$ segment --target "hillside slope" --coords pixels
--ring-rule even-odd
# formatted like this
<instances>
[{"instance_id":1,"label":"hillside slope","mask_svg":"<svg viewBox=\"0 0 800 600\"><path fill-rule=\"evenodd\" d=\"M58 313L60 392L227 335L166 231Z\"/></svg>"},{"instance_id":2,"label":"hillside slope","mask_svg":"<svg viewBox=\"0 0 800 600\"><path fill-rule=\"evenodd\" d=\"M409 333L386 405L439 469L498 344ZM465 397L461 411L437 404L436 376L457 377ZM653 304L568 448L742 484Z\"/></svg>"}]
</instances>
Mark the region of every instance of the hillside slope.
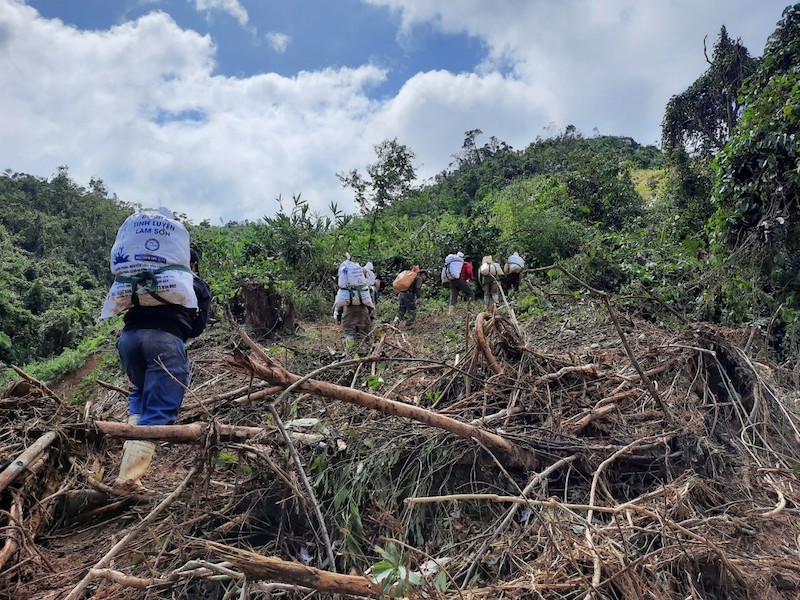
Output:
<instances>
[{"instance_id":1,"label":"hillside slope","mask_svg":"<svg viewBox=\"0 0 800 600\"><path fill-rule=\"evenodd\" d=\"M8 598L62 598L86 585L79 598L305 598L313 588L342 597L379 595L366 574L409 596L424 598L796 598L800 592L797 508L800 458L795 373L764 356L763 332L692 323L667 330L622 313L601 297L543 298L548 312L520 319L506 307L479 315L475 304L453 317L431 300L411 330L379 322L368 343L346 348L336 327L326 323L303 323L296 336L255 342L220 322L188 346L194 374L179 423L203 424L199 444L161 443L146 484L156 491L150 499L111 499L98 490L115 475L122 442L98 433L92 422L125 421L124 379L109 350L82 383L95 391L82 411L64 401L68 389L21 382L6 391L0 405L4 435L1 456L9 463L44 433L58 431L46 454L2 491L5 531L0 596ZM307 491L273 415L280 415L314 493ZM286 373L311 376L284 395L279 391L297 379ZM394 310L388 297L378 314L387 321Z\"/></svg>"}]
</instances>

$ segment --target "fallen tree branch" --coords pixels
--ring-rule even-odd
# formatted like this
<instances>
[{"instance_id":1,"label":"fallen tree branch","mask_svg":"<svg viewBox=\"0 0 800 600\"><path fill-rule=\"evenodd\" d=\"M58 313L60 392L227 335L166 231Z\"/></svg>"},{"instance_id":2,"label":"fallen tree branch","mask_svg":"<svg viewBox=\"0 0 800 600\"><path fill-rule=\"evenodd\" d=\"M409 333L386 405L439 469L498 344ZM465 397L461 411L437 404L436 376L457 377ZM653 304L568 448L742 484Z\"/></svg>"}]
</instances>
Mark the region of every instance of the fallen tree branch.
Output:
<instances>
[{"instance_id":1,"label":"fallen tree branch","mask_svg":"<svg viewBox=\"0 0 800 600\"><path fill-rule=\"evenodd\" d=\"M616 402L639 395L643 392L635 389L622 392L603 398L595 404L595 406L580 413L564 421L562 424L563 430L574 434L582 430L593 421L616 409Z\"/></svg>"},{"instance_id":2,"label":"fallen tree branch","mask_svg":"<svg viewBox=\"0 0 800 600\"><path fill-rule=\"evenodd\" d=\"M8 531L5 543L0 551L0 572L3 571L6 563L16 552L19 547L20 533L23 525L22 520L23 516L21 499L19 494L15 493L9 513L9 518Z\"/></svg>"},{"instance_id":3,"label":"fallen tree branch","mask_svg":"<svg viewBox=\"0 0 800 600\"><path fill-rule=\"evenodd\" d=\"M675 421L653 383L639 363L630 345L613 308L607 293L602 292L601 297L608 311L616 330L632 364L639 375L649 394L654 399L661 410L665 418L670 425L676 425Z\"/></svg>"},{"instance_id":4,"label":"fallen tree branch","mask_svg":"<svg viewBox=\"0 0 800 600\"><path fill-rule=\"evenodd\" d=\"M372 598L385 597L379 584L363 576L337 574L273 557L269 557L234 547L209 541L199 542L208 549L217 553L252 578L257 579L267 579L309 587L319 592L333 594L346 594Z\"/></svg>"},{"instance_id":5,"label":"fallen tree branch","mask_svg":"<svg viewBox=\"0 0 800 600\"><path fill-rule=\"evenodd\" d=\"M492 317L486 312L482 312L477 315L475 322L475 330L474 334L477 344L493 371L497 374L503 374L503 370L492 353L489 347L485 336L484 325L484 321Z\"/></svg>"},{"instance_id":6,"label":"fallen tree branch","mask_svg":"<svg viewBox=\"0 0 800 600\"><path fill-rule=\"evenodd\" d=\"M130 395L130 390L121 387L99 379L95 381L99 386L103 387L112 391L115 391L126 396Z\"/></svg>"},{"instance_id":7,"label":"fallen tree branch","mask_svg":"<svg viewBox=\"0 0 800 600\"><path fill-rule=\"evenodd\" d=\"M167 586L174 585L176 580L161 578L144 578L128 575L120 571L108 568L92 568L88 571L94 578L101 579L107 579L124 587L128 587L138 589L144 589L159 586Z\"/></svg>"},{"instance_id":8,"label":"fallen tree branch","mask_svg":"<svg viewBox=\"0 0 800 600\"><path fill-rule=\"evenodd\" d=\"M304 392L353 404L394 416L410 419L444 430L462 438L479 440L482 444L501 454L512 466L531 467L537 462L533 453L517 447L505 438L474 426L419 407L387 399L355 389L313 379L309 379L298 384L297 390ZM288 371L267 357L268 364L259 363L241 355L224 358L226 366L232 370L252 374L275 385L288 387L302 378Z\"/></svg>"},{"instance_id":9,"label":"fallen tree branch","mask_svg":"<svg viewBox=\"0 0 800 600\"><path fill-rule=\"evenodd\" d=\"M264 398L275 393L280 392L282 388L275 386L267 387L263 389L250 389L248 385L244 387L211 397L204 400L199 400L189 403L183 404L181 408L184 411L199 408L210 408L212 405L232 399L230 403L237 404L242 404Z\"/></svg>"},{"instance_id":10,"label":"fallen tree branch","mask_svg":"<svg viewBox=\"0 0 800 600\"><path fill-rule=\"evenodd\" d=\"M501 535L505 532L513 521L521 504L514 504L507 512L500 525L496 527L490 536L484 540L480 548L474 555L464 577L464 587L470 583L474 572L490 545ZM578 458L578 454L574 454L557 461L539 473L537 473L522 491L521 498L527 498L534 488L544 480L552 473L563 466L571 463Z\"/></svg>"},{"instance_id":11,"label":"fallen tree branch","mask_svg":"<svg viewBox=\"0 0 800 600\"><path fill-rule=\"evenodd\" d=\"M28 374L20 368L14 365L10 365L10 368L14 371L19 375L29 382L38 387L45 392L51 397L61 402L61 400L58 395L45 384L34 377Z\"/></svg>"},{"instance_id":12,"label":"fallen tree branch","mask_svg":"<svg viewBox=\"0 0 800 600\"><path fill-rule=\"evenodd\" d=\"M0 473L0 492L6 489L25 469L31 465L58 436L57 432L52 431L46 433L39 438Z\"/></svg>"},{"instance_id":13,"label":"fallen tree branch","mask_svg":"<svg viewBox=\"0 0 800 600\"><path fill-rule=\"evenodd\" d=\"M675 425L675 421L653 383L638 361L617 318L616 312L612 306L608 293L604 291L596 289L570 272L558 263L544 269L558 269L568 277L601 299L606 307L609 315L625 350L632 364L645 386L649 394L654 400L661 410L665 418L670 425Z\"/></svg>"},{"instance_id":14,"label":"fallen tree branch","mask_svg":"<svg viewBox=\"0 0 800 600\"><path fill-rule=\"evenodd\" d=\"M619 514L629 511L638 513L649 517L655 521L669 526L707 547L727 565L737 582L746 589L747 585L741 573L727 558L723 551L707 537L694 532L682 525L634 502L628 502L612 507L583 504L562 503L554 499L542 500L533 500L518 496L503 496L495 494L451 494L433 497L409 497L403 501L408 504L427 504L454 501L482 500L503 503L509 503L522 504L534 507L539 507L572 511L587 511L614 514Z\"/></svg>"},{"instance_id":15,"label":"fallen tree branch","mask_svg":"<svg viewBox=\"0 0 800 600\"><path fill-rule=\"evenodd\" d=\"M291 439L274 404L282 401L291 391L302 383L303 379L299 379L284 389L275 402L268 403L267 407L275 422L289 450L296 471L310 501L319 525L319 534L324 544L331 572L336 573L336 563L326 523L312 486L304 470L302 460ZM263 360L270 361L269 357L263 351L242 329L240 335L252 350Z\"/></svg>"},{"instance_id":16,"label":"fallen tree branch","mask_svg":"<svg viewBox=\"0 0 800 600\"><path fill-rule=\"evenodd\" d=\"M136 589L144 589L158 587L174 587L181 584L182 580L191 577L196 577L218 581L230 580L241 581L244 577L241 573L233 572L228 569L222 569L210 564L210 566L198 568L193 571L174 571L166 578L142 578L129 575L113 569L92 569L93 574L96 578L109 580L121 587L130 587ZM268 595L277 592L297 592L308 594L314 591L310 588L291 584L254 582L251 587ZM224 574L219 576L218 572Z\"/></svg>"},{"instance_id":17,"label":"fallen tree branch","mask_svg":"<svg viewBox=\"0 0 800 600\"><path fill-rule=\"evenodd\" d=\"M206 423L195 423L183 425L167 425L147 426L129 425L125 423L105 421L95 421L94 425L104 434L114 438L140 440L154 440L178 443L201 444L212 431L212 426ZM258 427L236 426L217 423L215 431L221 441L236 443L240 443L264 434L275 434L275 430ZM296 432L289 432L289 436L296 442L311 445L315 445L324 438L321 434L308 434Z\"/></svg>"},{"instance_id":18,"label":"fallen tree branch","mask_svg":"<svg viewBox=\"0 0 800 600\"><path fill-rule=\"evenodd\" d=\"M597 369L597 365L593 364L586 364L588 365L572 366L567 366L563 367L556 372L547 374L539 377L534 381L534 387L557 380L570 373L581 373L590 374L596 377L601 376Z\"/></svg>"},{"instance_id":19,"label":"fallen tree branch","mask_svg":"<svg viewBox=\"0 0 800 600\"><path fill-rule=\"evenodd\" d=\"M180 496L198 471L197 467L192 467L187 475L174 491L157 506L141 521L130 529L127 534L108 551L87 573L84 577L63 600L77 600L83 597L83 592L94 578L93 572L106 567L116 555L120 553L137 533L147 525L153 521Z\"/></svg>"}]
</instances>

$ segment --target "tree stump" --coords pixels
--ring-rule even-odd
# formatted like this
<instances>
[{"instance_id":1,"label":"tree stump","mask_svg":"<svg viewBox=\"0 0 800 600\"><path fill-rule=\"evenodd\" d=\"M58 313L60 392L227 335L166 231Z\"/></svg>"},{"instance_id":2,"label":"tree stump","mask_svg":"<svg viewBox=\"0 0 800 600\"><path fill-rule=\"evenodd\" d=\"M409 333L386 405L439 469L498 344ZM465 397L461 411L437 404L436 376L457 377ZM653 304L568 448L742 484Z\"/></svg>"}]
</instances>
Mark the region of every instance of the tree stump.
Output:
<instances>
[{"instance_id":1,"label":"tree stump","mask_svg":"<svg viewBox=\"0 0 800 600\"><path fill-rule=\"evenodd\" d=\"M291 300L275 291L272 286L266 287L262 283L252 282L244 282L241 287L243 295L245 308L245 325L256 335L270 337L282 332L294 333L296 329L296 317L294 305Z\"/></svg>"}]
</instances>

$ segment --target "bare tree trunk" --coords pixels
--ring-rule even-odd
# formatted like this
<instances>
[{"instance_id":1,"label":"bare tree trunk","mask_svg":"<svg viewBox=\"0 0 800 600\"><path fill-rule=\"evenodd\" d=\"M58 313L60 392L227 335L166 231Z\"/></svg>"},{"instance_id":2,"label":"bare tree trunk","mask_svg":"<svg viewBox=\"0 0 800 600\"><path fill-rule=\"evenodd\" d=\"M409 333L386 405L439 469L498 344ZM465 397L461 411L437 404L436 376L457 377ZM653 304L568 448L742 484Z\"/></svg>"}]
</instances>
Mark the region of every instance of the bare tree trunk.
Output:
<instances>
[{"instance_id":1,"label":"bare tree trunk","mask_svg":"<svg viewBox=\"0 0 800 600\"><path fill-rule=\"evenodd\" d=\"M266 288L262 284L254 282L245 282L242 287L245 307L245 325L258 336L267 336L282 332L294 332L296 328L296 317L293 302L277 292L272 287Z\"/></svg>"}]
</instances>

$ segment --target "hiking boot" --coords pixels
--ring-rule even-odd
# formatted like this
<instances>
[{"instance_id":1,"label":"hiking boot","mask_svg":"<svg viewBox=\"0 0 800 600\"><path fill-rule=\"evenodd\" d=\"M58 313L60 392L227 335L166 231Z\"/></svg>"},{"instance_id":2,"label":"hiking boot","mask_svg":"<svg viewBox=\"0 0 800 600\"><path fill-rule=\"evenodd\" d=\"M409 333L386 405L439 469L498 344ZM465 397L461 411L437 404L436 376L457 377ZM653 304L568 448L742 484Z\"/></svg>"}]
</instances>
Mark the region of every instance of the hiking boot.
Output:
<instances>
[{"instance_id":1,"label":"hiking boot","mask_svg":"<svg viewBox=\"0 0 800 600\"><path fill-rule=\"evenodd\" d=\"M119 474L112 486L112 493L119 495L143 494L150 492L141 483L141 479L149 468L155 449L155 443L142 440L129 440L124 443L123 452Z\"/></svg>"},{"instance_id":2,"label":"hiking boot","mask_svg":"<svg viewBox=\"0 0 800 600\"><path fill-rule=\"evenodd\" d=\"M123 480L117 479L111 487L110 490L111 495L120 497L133 496L148 496L153 495L157 492L144 486L139 482L131 480Z\"/></svg>"}]
</instances>

